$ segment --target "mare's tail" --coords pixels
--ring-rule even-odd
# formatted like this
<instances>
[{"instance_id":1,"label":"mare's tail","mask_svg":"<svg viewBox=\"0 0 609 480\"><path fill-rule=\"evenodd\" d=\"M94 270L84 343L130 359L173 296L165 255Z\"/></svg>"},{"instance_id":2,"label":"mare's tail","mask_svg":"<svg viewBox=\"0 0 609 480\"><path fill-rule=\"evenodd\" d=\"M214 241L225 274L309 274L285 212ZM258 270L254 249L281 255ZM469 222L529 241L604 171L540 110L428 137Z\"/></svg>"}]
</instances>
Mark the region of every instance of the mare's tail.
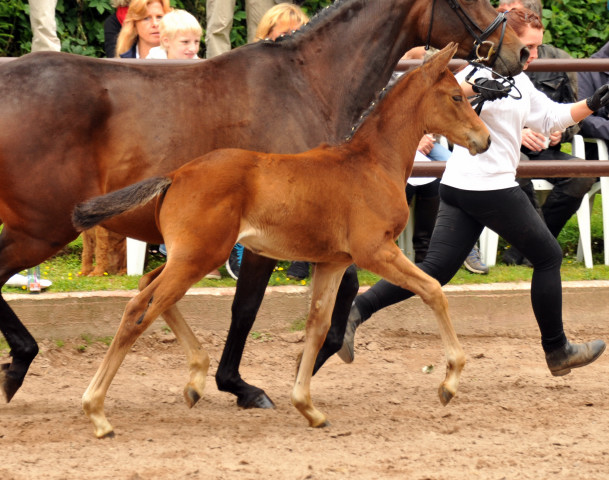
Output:
<instances>
[{"instance_id":1,"label":"mare's tail","mask_svg":"<svg viewBox=\"0 0 609 480\"><path fill-rule=\"evenodd\" d=\"M76 229L80 231L88 229L102 222L148 202L160 194L165 192L172 182L171 178L167 177L153 177L134 184L119 190L114 191L107 194L93 198L77 205L73 211L72 222Z\"/></svg>"}]
</instances>

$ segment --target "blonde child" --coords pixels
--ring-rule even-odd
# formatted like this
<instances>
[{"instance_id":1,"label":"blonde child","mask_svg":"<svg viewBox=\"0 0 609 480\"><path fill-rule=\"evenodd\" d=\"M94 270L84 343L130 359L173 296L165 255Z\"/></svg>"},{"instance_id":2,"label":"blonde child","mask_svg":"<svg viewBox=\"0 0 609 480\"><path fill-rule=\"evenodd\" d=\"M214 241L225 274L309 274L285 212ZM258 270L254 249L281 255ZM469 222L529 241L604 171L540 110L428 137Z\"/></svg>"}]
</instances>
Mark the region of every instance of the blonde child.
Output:
<instances>
[{"instance_id":1,"label":"blonde child","mask_svg":"<svg viewBox=\"0 0 609 480\"><path fill-rule=\"evenodd\" d=\"M202 28L196 18L191 14L184 10L173 10L164 16L160 23L160 46L151 49L147 59L188 59L199 58L197 54L199 50L202 33Z\"/></svg>"}]
</instances>

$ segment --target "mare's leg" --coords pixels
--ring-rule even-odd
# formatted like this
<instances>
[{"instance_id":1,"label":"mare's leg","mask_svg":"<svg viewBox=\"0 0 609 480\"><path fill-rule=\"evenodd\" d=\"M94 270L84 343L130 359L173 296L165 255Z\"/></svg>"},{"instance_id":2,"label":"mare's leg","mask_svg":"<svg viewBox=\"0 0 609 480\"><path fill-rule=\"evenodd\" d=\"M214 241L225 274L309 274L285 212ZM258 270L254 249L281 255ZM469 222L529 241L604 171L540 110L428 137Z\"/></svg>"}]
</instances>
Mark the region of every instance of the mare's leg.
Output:
<instances>
[{"instance_id":1,"label":"mare's leg","mask_svg":"<svg viewBox=\"0 0 609 480\"><path fill-rule=\"evenodd\" d=\"M188 261L181 262L169 260L160 273L155 271L158 276L141 292L128 302L118 330L100 366L83 396L82 403L84 411L94 425L95 435L99 438L113 435L113 428L106 418L104 411L104 402L107 391L116 373L127 353L136 340L158 316L169 309L185 294L189 287L214 267L219 262L206 262L192 256L188 256Z\"/></svg>"},{"instance_id":2,"label":"mare's leg","mask_svg":"<svg viewBox=\"0 0 609 480\"><path fill-rule=\"evenodd\" d=\"M316 359L313 372L313 376L318 371L328 358L341 349L348 317L351 307L359 288L356 265L351 265L345 272L338 290L335 305L332 312L331 325L323 345Z\"/></svg>"},{"instance_id":3,"label":"mare's leg","mask_svg":"<svg viewBox=\"0 0 609 480\"><path fill-rule=\"evenodd\" d=\"M0 328L10 348L11 362L0 365L0 383L3 395L8 404L22 384L30 365L38 353L38 344L10 307L0 294Z\"/></svg>"},{"instance_id":4,"label":"mare's leg","mask_svg":"<svg viewBox=\"0 0 609 480\"><path fill-rule=\"evenodd\" d=\"M38 344L2 296L0 294L0 330L4 336L10 348L11 362L0 365L0 387L2 396L9 402L22 385L29 367L39 351ZM33 238L15 230L5 224L4 228L0 235L0 289L9 278L23 269L37 265L58 251L62 247L72 239L67 237L63 243L56 239L51 243ZM76 237L75 233L72 238Z\"/></svg>"},{"instance_id":5,"label":"mare's leg","mask_svg":"<svg viewBox=\"0 0 609 480\"><path fill-rule=\"evenodd\" d=\"M181 313L175 304L162 313L163 318L175 334L179 342L186 351L190 377L189 381L184 388L183 394L187 405L191 408L195 405L202 396L205 386L207 374L210 362L208 353L202 348L200 343L190 328L185 321ZM141 292L163 271L164 264L153 271L141 277L138 287Z\"/></svg>"},{"instance_id":6,"label":"mare's leg","mask_svg":"<svg viewBox=\"0 0 609 480\"><path fill-rule=\"evenodd\" d=\"M239 372L239 367L246 341L254 322L276 261L268 258L256 255L245 249L239 274L235 296L232 307L232 319L226 342L216 374L216 382L219 390L228 392L237 396L237 405L244 408L274 408L274 404L262 389L249 384L242 379Z\"/></svg>"},{"instance_id":7,"label":"mare's leg","mask_svg":"<svg viewBox=\"0 0 609 480\"><path fill-rule=\"evenodd\" d=\"M306 325L304 350L299 364L296 378L291 397L293 405L306 417L311 427L322 427L328 425L325 415L314 407L310 393L310 383L316 358L330 326L330 318L339 285L345 269L345 265L329 264L317 264L313 276L313 289L310 310Z\"/></svg>"},{"instance_id":8,"label":"mare's leg","mask_svg":"<svg viewBox=\"0 0 609 480\"><path fill-rule=\"evenodd\" d=\"M359 265L383 277L393 284L419 295L424 302L432 308L437 320L447 359L447 368L445 378L439 388L439 396L442 404L446 405L456 393L461 372L465 363L465 355L457 337L448 313L448 304L439 282L414 265L401 251L394 241L390 240L368 258L356 259Z\"/></svg>"}]
</instances>

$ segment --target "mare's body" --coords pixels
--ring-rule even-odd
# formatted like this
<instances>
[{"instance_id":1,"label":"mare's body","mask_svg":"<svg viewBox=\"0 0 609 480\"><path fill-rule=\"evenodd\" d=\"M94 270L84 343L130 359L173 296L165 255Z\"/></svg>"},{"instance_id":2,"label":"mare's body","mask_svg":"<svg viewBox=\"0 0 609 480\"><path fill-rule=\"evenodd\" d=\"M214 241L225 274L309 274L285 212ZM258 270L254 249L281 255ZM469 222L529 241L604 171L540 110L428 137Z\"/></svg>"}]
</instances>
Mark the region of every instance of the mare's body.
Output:
<instances>
[{"instance_id":1,"label":"mare's body","mask_svg":"<svg viewBox=\"0 0 609 480\"><path fill-rule=\"evenodd\" d=\"M128 303L118 331L95 376L83 397L83 408L92 421L98 438L111 434L114 430L105 417L103 406L106 392L123 359L137 338L157 316L175 304L191 286L228 255L236 241L263 256L316 262L310 311L306 327L305 344L291 400L313 427L326 426L326 417L312 405L309 387L315 360L330 326L330 317L336 293L344 271L353 262L417 293L434 310L446 351L447 363L446 377L439 389L440 400L445 404L455 395L465 358L449 318L446 299L438 282L410 262L394 243L409 218L404 192L419 141L425 132L436 132L469 149L472 154L484 152L490 146L490 133L470 106L461 88L447 66L457 47L448 46L428 63L404 78L388 93L348 142L337 146L324 145L300 154L269 154L236 149L215 150L164 177L156 177L80 204L75 210L74 223L81 230L155 199L157 221L168 249L168 262L142 278L140 293ZM183 390L188 403L202 397L209 360L207 354L200 347L190 356L190 381Z\"/></svg>"},{"instance_id":2,"label":"mare's body","mask_svg":"<svg viewBox=\"0 0 609 480\"><path fill-rule=\"evenodd\" d=\"M132 65L59 53L36 53L12 62L0 68L0 217L5 226L0 236L0 286L18 271L42 262L78 236L70 221L70 212L79 201L117 189L150 176L167 173L194 158L219 147L239 147L257 151L293 153L311 148L323 141L335 143L341 140L380 88L386 84L397 61L407 49L426 42L433 3L428 0L341 0L291 37L279 42L258 42L201 63L149 66L142 60ZM238 369L243 349L275 261L246 252L237 285L231 329L217 375L218 388L237 394L240 406L272 406L263 391L242 381ZM9 402L20 386L39 347L4 299L0 296L0 328L11 349L12 361L0 370L2 392ZM467 56L473 40L446 0L436 0L431 43L439 47L451 40L460 42L458 56ZM144 207L103 224L110 230L153 243L163 242L151 207ZM507 30L496 66L504 73L519 73L528 53L511 30ZM496 15L487 0L459 1L475 22L485 29ZM345 279L336 307L348 309L357 287L356 277ZM171 327L181 331L185 324L175 308L163 315ZM487 38L498 46L501 28Z\"/></svg>"}]
</instances>

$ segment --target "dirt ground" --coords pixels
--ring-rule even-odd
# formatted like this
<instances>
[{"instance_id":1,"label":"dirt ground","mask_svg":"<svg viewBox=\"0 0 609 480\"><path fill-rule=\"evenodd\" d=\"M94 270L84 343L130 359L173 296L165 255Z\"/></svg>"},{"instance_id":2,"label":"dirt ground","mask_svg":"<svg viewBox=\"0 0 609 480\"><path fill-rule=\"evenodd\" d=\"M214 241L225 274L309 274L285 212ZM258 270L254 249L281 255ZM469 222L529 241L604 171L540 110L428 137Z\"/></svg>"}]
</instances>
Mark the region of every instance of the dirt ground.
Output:
<instances>
[{"instance_id":1,"label":"dirt ground","mask_svg":"<svg viewBox=\"0 0 609 480\"><path fill-rule=\"evenodd\" d=\"M497 333L491 324L477 325L474 333L459 335L468 357L457 398L443 408L435 393L444 373L442 345L437 335L406 325L390 327L369 322L358 331L355 363L348 365L333 357L312 382L313 402L329 417L331 427L312 430L289 402L295 359L302 346L302 333L292 333L280 328L265 330L249 340L242 366L243 377L266 390L278 407L271 411L239 410L233 396L217 391L214 376L224 340L224 332L196 329L197 336L209 348L212 359L205 397L190 411L182 401L182 389L187 377L184 354L172 335L157 327L139 339L117 375L107 397L105 411L117 434L113 439L97 440L79 402L107 347L95 341L79 353L78 346L85 343L77 332L60 347L46 339L24 385L10 404L0 404L0 478L4 480L55 479L344 479L398 478L403 479L609 479L609 399L606 382L609 371L609 355L605 354L597 363L556 379L547 370L534 324L513 334ZM593 335L578 326L576 317L569 322L568 334L572 340L609 339L609 324L598 324ZM422 371L427 365L435 366L430 374Z\"/></svg>"}]
</instances>

